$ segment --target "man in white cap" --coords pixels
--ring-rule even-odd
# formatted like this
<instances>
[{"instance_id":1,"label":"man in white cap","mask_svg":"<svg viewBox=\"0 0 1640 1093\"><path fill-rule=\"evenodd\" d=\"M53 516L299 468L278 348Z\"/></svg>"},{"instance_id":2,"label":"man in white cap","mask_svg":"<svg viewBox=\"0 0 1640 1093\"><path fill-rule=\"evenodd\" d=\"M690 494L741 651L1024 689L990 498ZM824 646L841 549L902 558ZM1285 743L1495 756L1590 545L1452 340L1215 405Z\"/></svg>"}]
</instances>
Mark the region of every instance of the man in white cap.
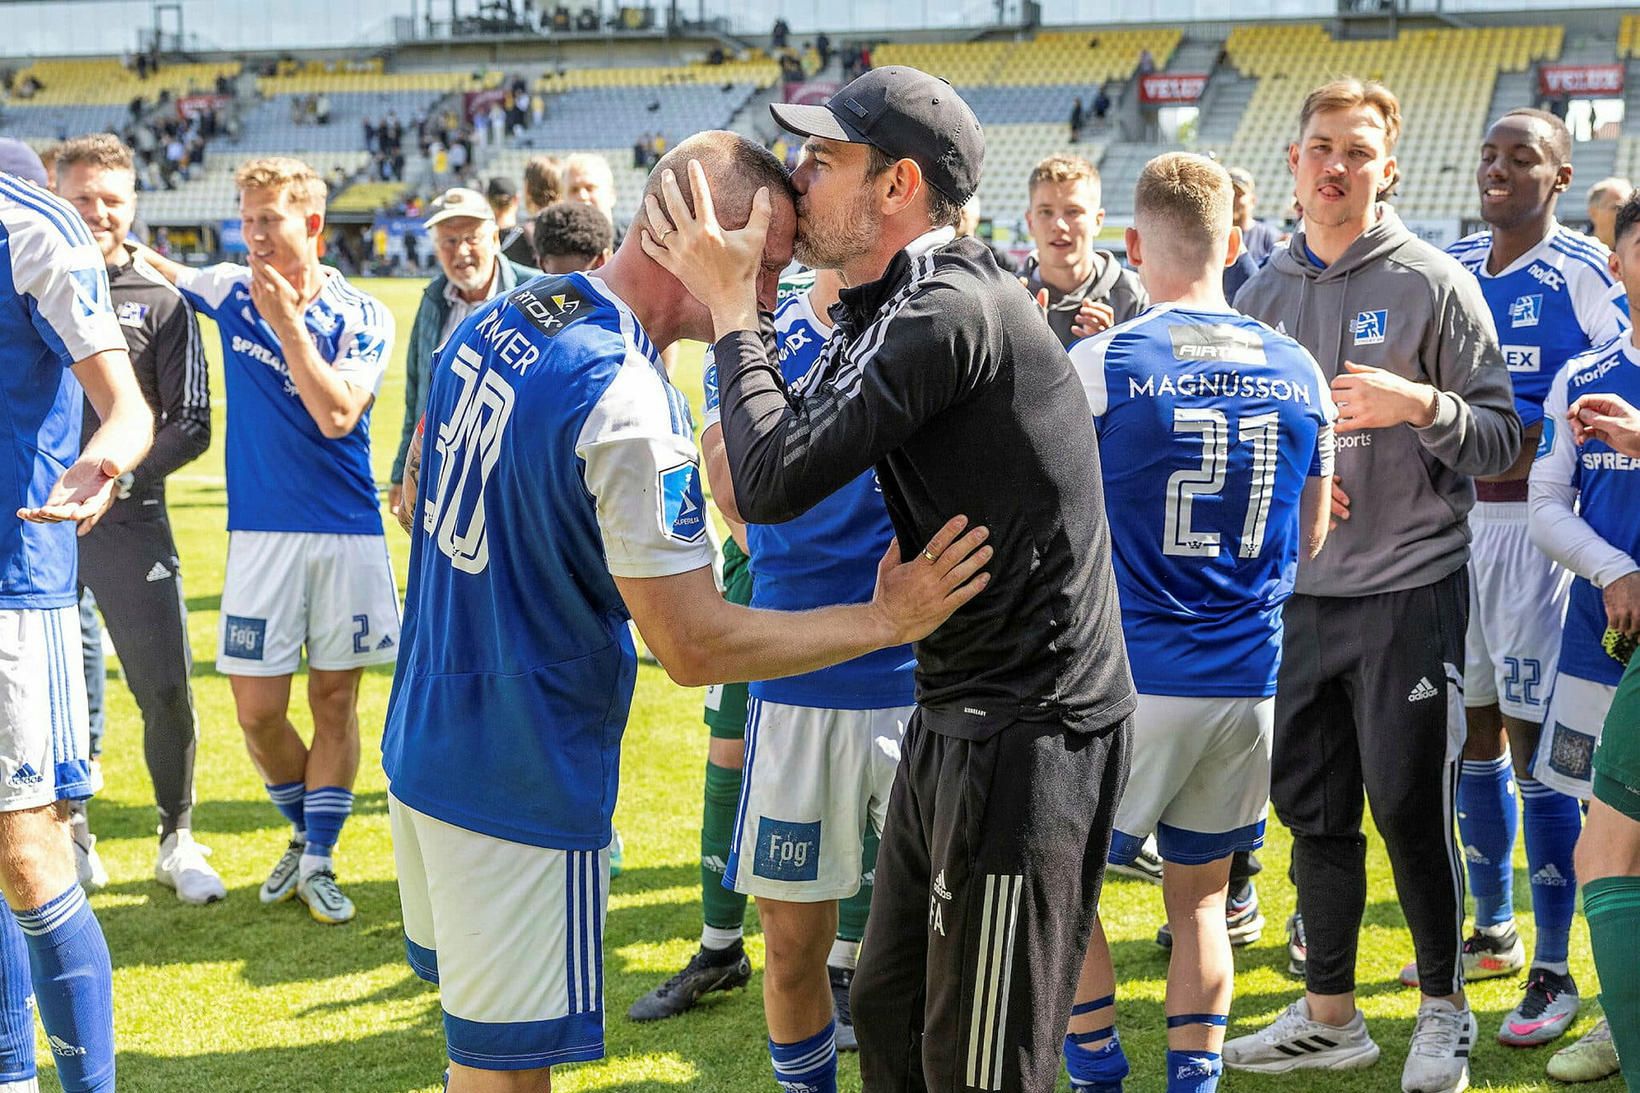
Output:
<instances>
[{"instance_id":1,"label":"man in white cap","mask_svg":"<svg viewBox=\"0 0 1640 1093\"><path fill-rule=\"evenodd\" d=\"M462 321L487 300L503 295L540 272L507 259L502 253L497 224L489 199L475 190L459 187L447 190L432 203L432 213L424 223L432 238L441 273L430 282L422 297L411 332L406 363L405 413L402 431L390 477L389 508L396 517L403 500L403 477L407 451L425 407L433 355Z\"/></svg>"}]
</instances>

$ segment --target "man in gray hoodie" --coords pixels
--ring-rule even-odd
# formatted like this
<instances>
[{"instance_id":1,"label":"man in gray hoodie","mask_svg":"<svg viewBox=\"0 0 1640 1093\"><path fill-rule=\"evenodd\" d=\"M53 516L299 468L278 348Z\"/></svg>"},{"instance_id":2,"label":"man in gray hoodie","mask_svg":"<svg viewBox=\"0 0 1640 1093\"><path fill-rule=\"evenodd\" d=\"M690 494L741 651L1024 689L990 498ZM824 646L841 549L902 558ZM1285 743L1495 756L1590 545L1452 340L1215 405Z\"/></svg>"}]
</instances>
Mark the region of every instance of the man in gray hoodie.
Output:
<instances>
[{"instance_id":1,"label":"man in gray hoodie","mask_svg":"<svg viewBox=\"0 0 1640 1093\"><path fill-rule=\"evenodd\" d=\"M1354 966L1366 894L1364 796L1384 838L1413 940L1424 993L1401 1081L1407 1093L1464 1089L1477 1027L1462 990L1463 873L1454 833L1454 796L1465 732L1462 692L1463 646L1468 607L1466 516L1474 501L1473 476L1498 475L1515 459L1523 434L1490 313L1476 283L1456 261L1414 236L1381 200L1395 185L1400 112L1394 95L1377 83L1344 78L1319 87L1306 98L1289 160L1305 218L1289 249L1274 256L1237 296L1237 307L1299 340L1329 375L1339 414L1333 533L1321 555L1300 564L1296 593L1284 610L1285 640L1276 701L1272 795L1279 817L1292 831L1294 872L1308 945L1305 994L1269 1027L1224 1045L1228 1067L1270 1072L1304 1068L1347 1069L1372 1065L1379 1053L1354 1002Z\"/></svg>"}]
</instances>

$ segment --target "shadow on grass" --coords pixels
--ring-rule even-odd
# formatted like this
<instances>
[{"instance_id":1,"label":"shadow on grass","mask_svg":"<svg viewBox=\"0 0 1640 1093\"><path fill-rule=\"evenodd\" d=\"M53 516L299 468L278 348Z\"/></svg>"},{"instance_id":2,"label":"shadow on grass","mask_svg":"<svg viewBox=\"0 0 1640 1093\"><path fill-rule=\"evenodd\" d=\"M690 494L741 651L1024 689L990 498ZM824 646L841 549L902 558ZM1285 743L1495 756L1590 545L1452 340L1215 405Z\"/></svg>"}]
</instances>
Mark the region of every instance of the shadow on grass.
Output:
<instances>
[{"instance_id":1,"label":"shadow on grass","mask_svg":"<svg viewBox=\"0 0 1640 1093\"><path fill-rule=\"evenodd\" d=\"M445 1065L442 1028L435 1014L420 1024L350 1039L344 1044L304 1045L222 1051L179 1057L124 1051L118 1055L120 1093L178 1093L182 1091L244 1091L270 1089L346 1090L350 1093L402 1093L406 1090L437 1088Z\"/></svg>"}]
</instances>

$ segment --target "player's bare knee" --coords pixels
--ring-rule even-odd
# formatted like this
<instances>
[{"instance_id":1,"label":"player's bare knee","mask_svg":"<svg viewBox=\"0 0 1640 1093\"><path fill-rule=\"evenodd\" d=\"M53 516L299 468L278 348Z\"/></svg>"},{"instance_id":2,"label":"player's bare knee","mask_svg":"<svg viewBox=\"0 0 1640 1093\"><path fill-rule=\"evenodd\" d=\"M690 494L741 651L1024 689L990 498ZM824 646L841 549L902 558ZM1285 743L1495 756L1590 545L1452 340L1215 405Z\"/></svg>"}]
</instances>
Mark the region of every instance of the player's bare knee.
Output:
<instances>
[{"instance_id":1,"label":"player's bare knee","mask_svg":"<svg viewBox=\"0 0 1640 1093\"><path fill-rule=\"evenodd\" d=\"M1603 878L1640 875L1640 823L1626 816L1599 800L1591 801L1587 822L1574 852L1574 867L1580 884Z\"/></svg>"},{"instance_id":2,"label":"player's bare knee","mask_svg":"<svg viewBox=\"0 0 1640 1093\"><path fill-rule=\"evenodd\" d=\"M10 905L18 910L39 906L64 891L76 878L67 825L54 803L36 808L0 813L0 884Z\"/></svg>"},{"instance_id":3,"label":"player's bare knee","mask_svg":"<svg viewBox=\"0 0 1640 1093\"><path fill-rule=\"evenodd\" d=\"M765 975L781 987L796 986L822 973L836 927L835 903L804 904L764 899L758 899L758 908L765 939Z\"/></svg>"},{"instance_id":4,"label":"player's bare knee","mask_svg":"<svg viewBox=\"0 0 1640 1093\"><path fill-rule=\"evenodd\" d=\"M550 1068L508 1071L482 1070L451 1064L448 1093L551 1093Z\"/></svg>"}]
</instances>

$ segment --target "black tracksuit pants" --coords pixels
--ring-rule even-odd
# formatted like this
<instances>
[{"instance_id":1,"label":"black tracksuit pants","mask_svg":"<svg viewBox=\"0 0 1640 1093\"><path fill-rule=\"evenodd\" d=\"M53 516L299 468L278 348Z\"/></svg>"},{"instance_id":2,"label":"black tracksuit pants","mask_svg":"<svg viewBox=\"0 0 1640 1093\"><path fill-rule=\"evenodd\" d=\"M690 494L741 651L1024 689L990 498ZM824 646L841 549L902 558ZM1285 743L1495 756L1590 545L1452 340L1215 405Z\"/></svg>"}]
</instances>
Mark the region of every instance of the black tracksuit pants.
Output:
<instances>
[{"instance_id":1,"label":"black tracksuit pants","mask_svg":"<svg viewBox=\"0 0 1640 1093\"><path fill-rule=\"evenodd\" d=\"M1423 993L1436 997L1460 989L1464 871L1455 835L1455 793L1466 731L1462 687L1468 597L1466 568L1428 586L1352 599L1294 595L1284 608L1285 639L1276 700L1271 793L1280 820L1292 830L1294 878L1308 942L1307 988L1321 995L1343 994L1354 990L1357 947L1367 897L1366 842L1362 829L1364 797L1388 850L1400 903L1412 937Z\"/></svg>"},{"instance_id":2,"label":"black tracksuit pants","mask_svg":"<svg viewBox=\"0 0 1640 1093\"><path fill-rule=\"evenodd\" d=\"M877 859L876 885L851 999L865 1093L953 1093L972 1090L1049 1093L1058 1078L1061 1045L1100 890L1117 802L1126 780L1132 726L1125 720L1098 734L1075 732L1058 723L1017 722L985 740L966 740L932 732L919 709L907 730Z\"/></svg>"},{"instance_id":3,"label":"black tracksuit pants","mask_svg":"<svg viewBox=\"0 0 1640 1093\"><path fill-rule=\"evenodd\" d=\"M80 540L80 582L91 589L119 655L122 671L143 717L145 756L161 818L162 835L191 823L197 725L190 684L192 661L177 555L169 521L159 518L99 524Z\"/></svg>"}]
</instances>

